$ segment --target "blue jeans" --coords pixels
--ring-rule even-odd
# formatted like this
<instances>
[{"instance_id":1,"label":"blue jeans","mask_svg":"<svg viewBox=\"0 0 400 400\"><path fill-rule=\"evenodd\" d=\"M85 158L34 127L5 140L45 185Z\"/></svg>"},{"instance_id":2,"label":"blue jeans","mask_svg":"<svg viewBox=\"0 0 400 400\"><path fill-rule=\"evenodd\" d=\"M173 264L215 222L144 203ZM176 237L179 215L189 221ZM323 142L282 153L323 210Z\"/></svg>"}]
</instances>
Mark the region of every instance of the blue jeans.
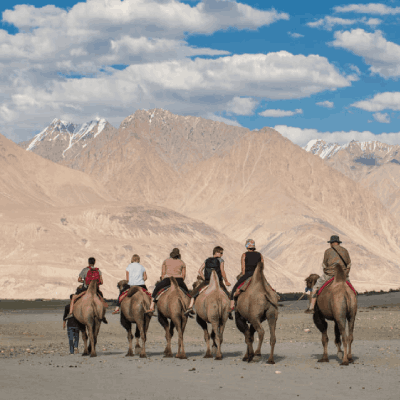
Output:
<instances>
[{"instance_id":1,"label":"blue jeans","mask_svg":"<svg viewBox=\"0 0 400 400\"><path fill-rule=\"evenodd\" d=\"M74 348L78 348L79 342L79 328L75 327L68 327L67 330L69 342L70 349L70 353L73 354L74 354Z\"/></svg>"}]
</instances>

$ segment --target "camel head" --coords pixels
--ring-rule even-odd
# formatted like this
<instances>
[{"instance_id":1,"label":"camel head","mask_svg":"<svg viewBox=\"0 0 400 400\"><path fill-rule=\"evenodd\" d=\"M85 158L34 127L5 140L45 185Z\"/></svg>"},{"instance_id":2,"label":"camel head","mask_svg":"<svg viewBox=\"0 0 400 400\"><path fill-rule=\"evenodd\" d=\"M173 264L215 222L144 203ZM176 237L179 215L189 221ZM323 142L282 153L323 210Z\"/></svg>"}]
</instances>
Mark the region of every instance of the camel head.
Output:
<instances>
[{"instance_id":1,"label":"camel head","mask_svg":"<svg viewBox=\"0 0 400 400\"><path fill-rule=\"evenodd\" d=\"M317 274L311 274L305 279L306 285L308 289L312 289L315 284L319 278L320 276Z\"/></svg>"},{"instance_id":2,"label":"camel head","mask_svg":"<svg viewBox=\"0 0 400 400\"><path fill-rule=\"evenodd\" d=\"M128 285L128 281L126 280L122 280L117 283L117 287L120 291L121 290L125 287L124 286Z\"/></svg>"},{"instance_id":3,"label":"camel head","mask_svg":"<svg viewBox=\"0 0 400 400\"><path fill-rule=\"evenodd\" d=\"M197 288L204 280L203 279L199 274L197 277L197 280L192 284L193 290Z\"/></svg>"}]
</instances>

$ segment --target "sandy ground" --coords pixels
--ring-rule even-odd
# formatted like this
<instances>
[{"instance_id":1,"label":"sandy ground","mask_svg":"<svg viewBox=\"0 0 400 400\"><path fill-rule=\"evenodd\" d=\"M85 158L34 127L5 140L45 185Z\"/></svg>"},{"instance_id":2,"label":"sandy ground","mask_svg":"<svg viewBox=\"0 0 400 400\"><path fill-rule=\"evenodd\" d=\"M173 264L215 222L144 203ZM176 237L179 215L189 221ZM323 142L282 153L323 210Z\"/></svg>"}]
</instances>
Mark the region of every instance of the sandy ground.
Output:
<instances>
[{"instance_id":1,"label":"sandy ground","mask_svg":"<svg viewBox=\"0 0 400 400\"><path fill-rule=\"evenodd\" d=\"M185 349L189 360L165 359L162 353L165 345L164 332L157 320L153 317L148 334L147 351L148 358L126 357L127 343L125 330L119 325L119 317L106 313L110 324L101 326L97 358L83 357L79 354L69 355L67 333L62 330L62 310L61 306L30 303L30 308L11 310L10 303L0 301L0 399L7 399L65 399L77 396L90 399L129 399L133 398L152 399L205 399L217 397L222 400L249 397L270 396L274 399L292 399L296 398L319 399L335 399L350 395L352 399L398 399L400 381L400 292L369 296L359 296L359 311L357 315L353 353L356 362L348 367L340 366L334 343L333 324L329 326L329 365L316 362L322 353L321 336L313 324L311 315L303 314L307 301L280 303L274 366L266 364L269 351L269 335L267 334L262 348L263 356L261 360L250 364L242 362L245 347L242 334L236 329L234 322L229 321L224 335L223 360L203 359L205 349L202 330L194 320L190 320L185 335ZM176 334L173 343L173 352L177 347ZM84 348L81 340L80 351Z\"/></svg>"}]
</instances>

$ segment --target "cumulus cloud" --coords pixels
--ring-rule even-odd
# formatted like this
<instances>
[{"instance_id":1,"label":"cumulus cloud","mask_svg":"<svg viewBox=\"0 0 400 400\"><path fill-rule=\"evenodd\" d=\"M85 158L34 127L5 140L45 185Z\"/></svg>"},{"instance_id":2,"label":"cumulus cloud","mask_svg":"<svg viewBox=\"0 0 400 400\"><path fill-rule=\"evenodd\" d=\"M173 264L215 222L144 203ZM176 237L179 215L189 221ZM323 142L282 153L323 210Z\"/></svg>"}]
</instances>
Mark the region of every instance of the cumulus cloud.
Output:
<instances>
[{"instance_id":1,"label":"cumulus cloud","mask_svg":"<svg viewBox=\"0 0 400 400\"><path fill-rule=\"evenodd\" d=\"M287 117L292 116L298 114L302 114L303 112L303 110L301 109L297 109L293 111L284 110L276 109L268 109L264 111L259 113L260 116L267 117Z\"/></svg>"},{"instance_id":2,"label":"cumulus cloud","mask_svg":"<svg viewBox=\"0 0 400 400\"><path fill-rule=\"evenodd\" d=\"M365 14L391 15L395 15L400 14L400 7L389 7L383 4L379 3L371 3L367 4L352 4L344 6L338 6L334 7L334 11L339 13L350 12Z\"/></svg>"},{"instance_id":3,"label":"cumulus cloud","mask_svg":"<svg viewBox=\"0 0 400 400\"><path fill-rule=\"evenodd\" d=\"M384 93L379 93L375 95L372 99L364 100L353 103L351 106L362 109L367 111L374 112L388 110L400 111L400 92L382 92Z\"/></svg>"},{"instance_id":4,"label":"cumulus cloud","mask_svg":"<svg viewBox=\"0 0 400 400\"><path fill-rule=\"evenodd\" d=\"M368 18L354 19L345 19L337 17L325 16L325 17L316 21L307 23L306 25L312 28L319 28L324 29L330 31L337 25L345 26L352 25L359 23L365 24L372 27L376 27L378 25L383 21L377 18L372 18L366 19Z\"/></svg>"},{"instance_id":5,"label":"cumulus cloud","mask_svg":"<svg viewBox=\"0 0 400 400\"><path fill-rule=\"evenodd\" d=\"M373 116L375 120L381 123L390 123L390 118L388 114L389 113L381 113L377 112L379 113L374 113Z\"/></svg>"},{"instance_id":6,"label":"cumulus cloud","mask_svg":"<svg viewBox=\"0 0 400 400\"><path fill-rule=\"evenodd\" d=\"M323 101L321 102L317 102L316 105L321 106L327 108L332 108L334 107L334 103L330 101Z\"/></svg>"},{"instance_id":7,"label":"cumulus cloud","mask_svg":"<svg viewBox=\"0 0 400 400\"><path fill-rule=\"evenodd\" d=\"M253 115L254 111L258 104L258 101L252 98L248 97L239 97L235 96L232 100L228 102L226 109L227 113L232 113L238 115Z\"/></svg>"},{"instance_id":8,"label":"cumulus cloud","mask_svg":"<svg viewBox=\"0 0 400 400\"><path fill-rule=\"evenodd\" d=\"M400 76L400 46L395 43L387 41L383 36L382 32L378 30L373 33L369 33L361 29L354 29L350 31L343 31L335 32L334 36L335 40L329 44L335 47L346 49L359 56L363 57L366 64L370 65L370 71L385 78L397 77Z\"/></svg>"},{"instance_id":9,"label":"cumulus cloud","mask_svg":"<svg viewBox=\"0 0 400 400\"><path fill-rule=\"evenodd\" d=\"M322 132L315 129L305 129L283 125L277 125L273 128L299 146L304 147L310 140L321 139L327 142L331 143L346 144L352 140L363 141L378 141L389 144L400 144L400 132L374 134L369 131L344 131Z\"/></svg>"}]
</instances>

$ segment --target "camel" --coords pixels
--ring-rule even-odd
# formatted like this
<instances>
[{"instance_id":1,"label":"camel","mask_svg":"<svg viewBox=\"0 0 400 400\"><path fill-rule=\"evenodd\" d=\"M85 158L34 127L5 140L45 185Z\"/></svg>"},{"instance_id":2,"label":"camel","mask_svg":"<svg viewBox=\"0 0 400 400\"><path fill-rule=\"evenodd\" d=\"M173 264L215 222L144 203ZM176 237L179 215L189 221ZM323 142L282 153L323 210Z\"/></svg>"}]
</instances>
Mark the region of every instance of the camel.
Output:
<instances>
[{"instance_id":1,"label":"camel","mask_svg":"<svg viewBox=\"0 0 400 400\"><path fill-rule=\"evenodd\" d=\"M174 277L170 277L171 282L171 286L166 293L163 294L159 299L157 304L158 314L158 322L164 327L166 334L167 345L164 351L164 357L172 357L171 343L171 339L173 335L174 328L176 328L178 332L178 351L175 358L185 359L187 358L184 350L183 336L187 321L187 318L184 314L189 304L189 297L182 293Z\"/></svg>"},{"instance_id":2,"label":"camel","mask_svg":"<svg viewBox=\"0 0 400 400\"><path fill-rule=\"evenodd\" d=\"M335 267L335 280L321 292L317 299L313 319L315 324L322 334L322 341L324 352L322 357L318 362L329 362L327 351L328 344L327 325L326 320L335 321L335 342L338 351L337 353L338 357L343 359L341 365L348 365L353 362L351 350L351 345L353 341L353 335L355 319L357 311L357 299L355 294L346 283L346 275L341 265L337 264ZM348 322L348 336L346 333L346 319ZM341 337L343 341L344 353L341 349Z\"/></svg>"},{"instance_id":3,"label":"camel","mask_svg":"<svg viewBox=\"0 0 400 400\"><path fill-rule=\"evenodd\" d=\"M151 319L151 315L144 313L149 309L150 303L150 297L144 293L142 288L138 286L132 286L128 291L127 296L122 301L120 306L121 316L120 320L121 324L126 330L129 344L129 348L126 356L134 356L132 345L132 341L133 337L132 332L132 323L136 323L136 328L135 337L136 339L135 352L139 351L140 348L140 358L146 358L145 344L146 342L146 335L149 325ZM117 285L120 290L129 282L125 280L121 280ZM139 336L142 341L142 348L139 344Z\"/></svg>"},{"instance_id":4,"label":"camel","mask_svg":"<svg viewBox=\"0 0 400 400\"><path fill-rule=\"evenodd\" d=\"M102 300L97 296L97 281L92 280L87 290L80 298L78 302L74 305L73 314L75 318L80 324L80 328L84 342L84 349L83 356L88 356L90 351L90 357L95 357L97 356L95 348L97 343L97 339L101 323L105 315L106 308L105 307ZM89 346L88 345L88 336L90 341Z\"/></svg>"},{"instance_id":5,"label":"camel","mask_svg":"<svg viewBox=\"0 0 400 400\"><path fill-rule=\"evenodd\" d=\"M275 364L274 357L274 349L276 341L276 337L275 333L278 314L278 295L274 292L263 274L264 264L260 261L257 266L249 286L246 291L241 294L238 298L236 307L235 318L237 327L245 336L245 341L247 345L247 350L243 360L250 362L256 357L261 357L261 348L265 332L262 326L262 321L268 320L270 332L270 343L271 349L267 364ZM253 349L254 334L257 330L259 341L258 346L255 353Z\"/></svg>"},{"instance_id":6,"label":"camel","mask_svg":"<svg viewBox=\"0 0 400 400\"><path fill-rule=\"evenodd\" d=\"M214 340L213 348L216 348L216 355L215 360L222 360L221 346L223 341L223 333L230 309L230 300L220 286L218 277L215 271L212 272L208 288L201 293L196 300L195 304L196 314L196 322L203 328L205 341L207 346L207 350L204 358L212 358L210 347L210 337L208 330L207 323L211 324L212 328L211 338Z\"/></svg>"}]
</instances>

